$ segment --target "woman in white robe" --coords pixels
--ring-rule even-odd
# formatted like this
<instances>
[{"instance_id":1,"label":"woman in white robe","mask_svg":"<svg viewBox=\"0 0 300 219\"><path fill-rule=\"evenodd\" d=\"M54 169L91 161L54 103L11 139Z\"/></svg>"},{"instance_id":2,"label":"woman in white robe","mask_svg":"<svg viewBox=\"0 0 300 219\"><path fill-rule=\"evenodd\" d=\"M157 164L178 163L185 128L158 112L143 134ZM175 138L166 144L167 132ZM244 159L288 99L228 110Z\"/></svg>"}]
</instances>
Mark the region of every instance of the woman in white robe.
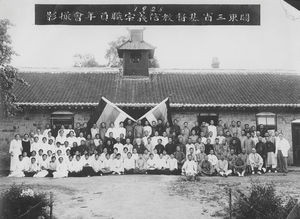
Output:
<instances>
[{"instance_id":1,"label":"woman in white robe","mask_svg":"<svg viewBox=\"0 0 300 219\"><path fill-rule=\"evenodd\" d=\"M53 173L53 178L61 178L68 177L68 171L67 166L63 159L63 157L59 157L59 159L57 160L59 160L56 171L54 172Z\"/></svg>"},{"instance_id":2,"label":"woman in white robe","mask_svg":"<svg viewBox=\"0 0 300 219\"><path fill-rule=\"evenodd\" d=\"M16 169L12 170L12 172L7 176L10 177L23 177L25 176L24 172L26 169L26 165L23 159L23 156L21 155L19 155L18 160L16 163L17 164L13 167Z\"/></svg>"},{"instance_id":3,"label":"woman in white robe","mask_svg":"<svg viewBox=\"0 0 300 219\"><path fill-rule=\"evenodd\" d=\"M19 134L16 134L15 137L16 138L12 140L10 144L9 152L11 156L10 167L10 171L11 171L15 170L17 161L18 163L19 158L18 158L22 153L22 142Z\"/></svg>"}]
</instances>

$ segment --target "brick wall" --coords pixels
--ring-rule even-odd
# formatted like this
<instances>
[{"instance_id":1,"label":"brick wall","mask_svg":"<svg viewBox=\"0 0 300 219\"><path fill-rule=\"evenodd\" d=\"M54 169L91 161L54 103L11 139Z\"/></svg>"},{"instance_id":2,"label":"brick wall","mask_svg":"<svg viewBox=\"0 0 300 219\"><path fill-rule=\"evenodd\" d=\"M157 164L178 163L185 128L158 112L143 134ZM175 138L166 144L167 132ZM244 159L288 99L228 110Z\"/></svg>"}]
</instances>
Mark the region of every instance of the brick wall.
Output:
<instances>
[{"instance_id":1,"label":"brick wall","mask_svg":"<svg viewBox=\"0 0 300 219\"><path fill-rule=\"evenodd\" d=\"M47 123L50 123L51 112L38 110L39 111L28 111L23 113L19 113L16 117L5 119L0 121L0 170L8 169L9 159L8 153L9 147L9 143L16 133L24 134L37 129L38 128L44 128ZM254 112L236 111L223 111L219 113L219 119L221 119L229 124L233 120L237 121L238 120L242 122L242 124L248 123L250 125L256 125L256 118ZM282 130L285 136L292 145L292 138L291 123L293 120L300 119L300 113L277 113L277 126L278 130ZM180 127L186 120L191 128L193 127L199 113L199 111L175 111L172 115L172 119L178 119ZM78 122L83 123L88 121L90 117L90 111L75 111L74 114L74 121L75 125ZM293 164L293 153L291 148L289 155L289 164Z\"/></svg>"},{"instance_id":2,"label":"brick wall","mask_svg":"<svg viewBox=\"0 0 300 219\"><path fill-rule=\"evenodd\" d=\"M289 141L291 145L291 149L289 151L289 155L288 162L290 166L293 162L293 151L292 146L293 148L292 139L292 134L291 125L293 120L300 119L300 113L292 113L285 112L281 113L277 113L277 128L280 132L281 129L284 134L284 137ZM219 119L223 120L224 123L226 123L230 124L232 120L238 121L242 121L242 126L247 123L251 126L254 125L256 126L256 113L254 112L236 111L221 111L223 112L219 112ZM186 111L184 112L176 112L172 114L172 118L175 119L175 118L179 120L179 124L182 125L186 120L189 124L189 128L193 127L198 115L199 115L199 112L191 111Z\"/></svg>"},{"instance_id":3,"label":"brick wall","mask_svg":"<svg viewBox=\"0 0 300 219\"><path fill-rule=\"evenodd\" d=\"M51 113L52 112L40 110L38 111L26 111L22 113L17 114L15 117L3 119L0 122L0 170L8 169L9 165L9 158L8 154L9 146L10 141L13 139L15 134L18 133L22 135L29 132L34 131L38 128L40 128L43 130L46 124L50 123ZM90 112L74 112L74 123L80 122L81 123L88 122L90 116Z\"/></svg>"}]
</instances>

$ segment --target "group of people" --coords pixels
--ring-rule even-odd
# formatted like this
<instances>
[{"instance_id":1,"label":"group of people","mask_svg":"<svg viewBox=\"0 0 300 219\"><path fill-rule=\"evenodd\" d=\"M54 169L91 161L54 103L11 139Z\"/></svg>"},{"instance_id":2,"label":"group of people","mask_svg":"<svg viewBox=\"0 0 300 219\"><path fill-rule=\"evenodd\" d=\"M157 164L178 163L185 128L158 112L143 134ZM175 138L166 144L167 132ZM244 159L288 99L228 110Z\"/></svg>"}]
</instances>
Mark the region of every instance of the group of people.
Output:
<instances>
[{"instance_id":1,"label":"group of people","mask_svg":"<svg viewBox=\"0 0 300 219\"><path fill-rule=\"evenodd\" d=\"M198 175L204 175L209 176L218 175L226 177L230 175L244 176L248 174L261 174L267 172L287 172L287 159L290 146L288 141L283 137L283 133L267 129L262 125L249 127L249 123L242 126L240 121L232 121L230 125L220 120L216 126L212 119L209 124L205 122L193 124L191 129L187 121L180 126L176 118L172 124L159 119L150 123L146 120L142 123L139 119L135 124L130 120L116 124L112 122L107 126L104 122L99 125L95 124L89 129L86 123L82 124L77 123L75 128L71 125L58 127L47 124L44 130L38 129L22 136L16 134L10 145L11 164L9 177L51 177L55 178L68 177L99 176L109 174L181 174L193 179Z\"/></svg>"}]
</instances>

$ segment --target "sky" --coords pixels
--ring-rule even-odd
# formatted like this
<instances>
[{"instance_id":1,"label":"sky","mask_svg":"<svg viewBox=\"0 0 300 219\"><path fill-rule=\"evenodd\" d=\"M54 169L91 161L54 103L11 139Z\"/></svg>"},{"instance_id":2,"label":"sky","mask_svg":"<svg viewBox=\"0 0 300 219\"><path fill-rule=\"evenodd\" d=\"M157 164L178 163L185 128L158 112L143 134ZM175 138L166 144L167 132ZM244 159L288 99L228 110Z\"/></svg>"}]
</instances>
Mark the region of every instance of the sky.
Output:
<instances>
[{"instance_id":1,"label":"sky","mask_svg":"<svg viewBox=\"0 0 300 219\"><path fill-rule=\"evenodd\" d=\"M261 26L146 26L143 39L156 47L155 54L162 68L197 69L210 69L213 57L218 57L221 69L254 69L300 70L300 12L289 6L281 0L190 0L183 3L206 4L228 4L233 3L252 4L261 4ZM9 30L13 43L13 48L19 55L13 58L12 64L17 67L39 67L60 68L71 67L74 62L73 55L78 53L83 54L93 54L99 64L106 64L107 62L104 57L109 42L116 39L122 35L128 35L128 26L53 26L49 25L39 26L34 24L34 4L74 4L78 3L85 4L111 4L113 1L103 0L60 0L0 0L0 18L7 18L15 25ZM130 1L126 0L118 3L126 4L141 3L182 3L183 1L176 0L171 1L153 0L142 1L138 0Z\"/></svg>"}]
</instances>

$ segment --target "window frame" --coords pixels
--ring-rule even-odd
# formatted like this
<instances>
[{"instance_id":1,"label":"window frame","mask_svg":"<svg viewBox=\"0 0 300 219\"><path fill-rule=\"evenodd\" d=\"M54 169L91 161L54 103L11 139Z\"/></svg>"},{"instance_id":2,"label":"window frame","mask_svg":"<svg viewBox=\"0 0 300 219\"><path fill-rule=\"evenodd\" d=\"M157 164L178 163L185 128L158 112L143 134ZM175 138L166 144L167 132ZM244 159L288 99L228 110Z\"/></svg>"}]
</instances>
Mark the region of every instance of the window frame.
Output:
<instances>
[{"instance_id":1,"label":"window frame","mask_svg":"<svg viewBox=\"0 0 300 219\"><path fill-rule=\"evenodd\" d=\"M260 112L255 115L256 117L256 127L258 128L261 124L265 126L264 127L268 130L277 130L277 114L272 112ZM275 124L273 125L268 125L267 120L269 118L274 118L274 120ZM265 118L266 120L266 124L258 123L258 119L260 118Z\"/></svg>"}]
</instances>

